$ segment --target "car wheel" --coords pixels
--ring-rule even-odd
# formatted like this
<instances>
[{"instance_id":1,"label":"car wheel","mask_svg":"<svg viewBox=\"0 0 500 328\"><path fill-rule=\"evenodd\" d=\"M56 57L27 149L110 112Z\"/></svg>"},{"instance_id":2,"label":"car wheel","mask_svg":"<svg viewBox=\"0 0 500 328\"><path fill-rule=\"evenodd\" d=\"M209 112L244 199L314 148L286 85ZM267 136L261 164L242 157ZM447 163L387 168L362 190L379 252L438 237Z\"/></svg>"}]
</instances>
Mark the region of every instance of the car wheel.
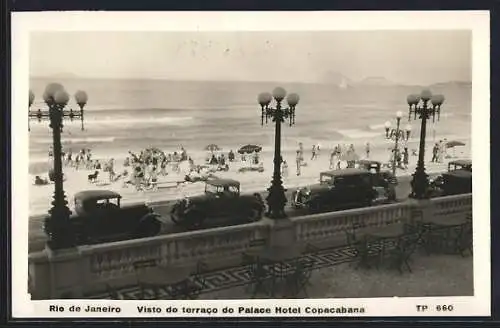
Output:
<instances>
[{"instance_id":1,"label":"car wheel","mask_svg":"<svg viewBox=\"0 0 500 328\"><path fill-rule=\"evenodd\" d=\"M250 222L254 222L258 221L262 218L262 214L263 210L259 207L254 207L252 208L251 208L247 218L248 218Z\"/></svg>"},{"instance_id":2,"label":"car wheel","mask_svg":"<svg viewBox=\"0 0 500 328\"><path fill-rule=\"evenodd\" d=\"M320 202L314 201L310 201L308 205L310 212L315 213L319 213L321 211L321 207L319 203Z\"/></svg>"},{"instance_id":3,"label":"car wheel","mask_svg":"<svg viewBox=\"0 0 500 328\"><path fill-rule=\"evenodd\" d=\"M161 224L155 217L151 216L148 216L141 220L141 221L136 232L136 236L140 238L155 236L159 234L161 230Z\"/></svg>"},{"instance_id":4,"label":"car wheel","mask_svg":"<svg viewBox=\"0 0 500 328\"><path fill-rule=\"evenodd\" d=\"M172 221L176 224L179 224L180 220L180 214L181 216L180 210L180 206L179 204L175 204L172 208L170 212L170 216Z\"/></svg>"},{"instance_id":5,"label":"car wheel","mask_svg":"<svg viewBox=\"0 0 500 328\"><path fill-rule=\"evenodd\" d=\"M203 223L205 219L204 215L200 212L195 210L189 211L191 212L186 213L185 221L189 229L197 229L202 226Z\"/></svg>"}]
</instances>

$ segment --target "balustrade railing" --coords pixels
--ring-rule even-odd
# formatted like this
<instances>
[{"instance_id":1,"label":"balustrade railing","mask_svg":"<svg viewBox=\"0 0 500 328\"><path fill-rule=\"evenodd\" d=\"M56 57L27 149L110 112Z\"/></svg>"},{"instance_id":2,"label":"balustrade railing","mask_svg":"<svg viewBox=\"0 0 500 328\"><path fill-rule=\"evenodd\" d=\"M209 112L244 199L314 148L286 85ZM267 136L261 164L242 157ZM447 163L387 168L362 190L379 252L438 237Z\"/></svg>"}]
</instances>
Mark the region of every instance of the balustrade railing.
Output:
<instances>
[{"instance_id":1,"label":"balustrade railing","mask_svg":"<svg viewBox=\"0 0 500 328\"><path fill-rule=\"evenodd\" d=\"M453 216L457 215L472 216L472 194L464 194L460 195L455 195L431 199L433 214L436 217L446 217Z\"/></svg>"},{"instance_id":2,"label":"balustrade railing","mask_svg":"<svg viewBox=\"0 0 500 328\"><path fill-rule=\"evenodd\" d=\"M299 242L306 243L318 243L331 241L333 246L338 240L342 241L345 236L345 230L351 229L355 226L361 229L376 227L380 227L401 222L408 218L410 210L408 204L393 204L342 211L304 216L290 219L295 223L296 231L296 237Z\"/></svg>"}]
</instances>

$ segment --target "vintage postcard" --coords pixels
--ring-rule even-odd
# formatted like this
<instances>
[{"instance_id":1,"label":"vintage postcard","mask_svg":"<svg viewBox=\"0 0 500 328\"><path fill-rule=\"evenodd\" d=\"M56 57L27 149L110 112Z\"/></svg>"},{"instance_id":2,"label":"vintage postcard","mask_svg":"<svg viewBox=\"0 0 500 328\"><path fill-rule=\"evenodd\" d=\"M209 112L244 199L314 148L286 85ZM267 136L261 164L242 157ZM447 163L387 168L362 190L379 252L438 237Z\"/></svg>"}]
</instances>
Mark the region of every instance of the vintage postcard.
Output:
<instances>
[{"instance_id":1,"label":"vintage postcard","mask_svg":"<svg viewBox=\"0 0 500 328\"><path fill-rule=\"evenodd\" d=\"M490 316L489 109L489 12L393 12L44 12L12 13L12 297L14 317L256 317Z\"/></svg>"}]
</instances>

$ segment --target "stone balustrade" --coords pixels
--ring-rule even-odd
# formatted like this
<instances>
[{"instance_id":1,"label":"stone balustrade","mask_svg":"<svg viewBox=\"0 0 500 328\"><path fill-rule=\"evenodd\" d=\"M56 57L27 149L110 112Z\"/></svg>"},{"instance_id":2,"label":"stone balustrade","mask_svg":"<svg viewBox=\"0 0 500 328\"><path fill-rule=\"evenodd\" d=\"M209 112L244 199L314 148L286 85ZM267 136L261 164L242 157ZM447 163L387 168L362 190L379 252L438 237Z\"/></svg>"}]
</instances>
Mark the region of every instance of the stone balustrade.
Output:
<instances>
[{"instance_id":1,"label":"stone balustrade","mask_svg":"<svg viewBox=\"0 0 500 328\"><path fill-rule=\"evenodd\" d=\"M303 244L312 244L323 247L334 246L344 243L346 238L345 231L351 229L355 226L359 231L375 227L381 227L395 223L408 222L410 207L405 203L382 205L374 207L370 207L350 210L304 216L290 219L295 223L297 241Z\"/></svg>"},{"instance_id":2,"label":"stone balustrade","mask_svg":"<svg viewBox=\"0 0 500 328\"><path fill-rule=\"evenodd\" d=\"M437 217L442 217L445 219L446 217L457 216L472 217L472 194L468 194L466 198L465 195L455 195L437 198L432 199L430 200L433 211L433 215Z\"/></svg>"},{"instance_id":3,"label":"stone balustrade","mask_svg":"<svg viewBox=\"0 0 500 328\"><path fill-rule=\"evenodd\" d=\"M55 252L47 250L29 255L29 269L34 299L69 297L77 298L88 293L104 289L106 284L118 287L134 284L135 278L133 263L139 260L155 259L167 266L185 266L195 268L197 262L201 260L208 264L211 270L240 264L243 252L270 244L284 244L297 243L303 245L312 244L318 247L331 247L346 243L344 230L357 226L361 230L415 220L415 211L422 216L431 215L446 218L453 215L469 216L472 210L472 194L466 194L433 199L420 202L409 202L311 215L276 221L265 219L259 222L243 225L225 227L103 244L83 246L74 249ZM261 240L264 243L253 243Z\"/></svg>"}]
</instances>

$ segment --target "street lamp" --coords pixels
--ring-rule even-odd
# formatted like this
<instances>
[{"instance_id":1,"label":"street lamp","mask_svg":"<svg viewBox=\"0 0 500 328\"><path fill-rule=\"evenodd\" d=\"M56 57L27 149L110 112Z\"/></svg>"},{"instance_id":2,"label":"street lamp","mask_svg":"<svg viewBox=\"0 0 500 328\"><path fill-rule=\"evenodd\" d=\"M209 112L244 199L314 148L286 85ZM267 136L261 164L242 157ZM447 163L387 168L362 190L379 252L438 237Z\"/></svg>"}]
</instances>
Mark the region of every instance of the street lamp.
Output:
<instances>
[{"instance_id":1,"label":"street lamp","mask_svg":"<svg viewBox=\"0 0 500 328\"><path fill-rule=\"evenodd\" d=\"M261 107L261 125L267 124L269 120L275 122L275 141L274 164L274 170L271 185L268 189L269 193L266 199L268 206L267 216L273 219L279 219L287 217L284 209L287 201L281 178L281 165L282 161L281 152L281 124L287 119L290 126L295 125L295 108L299 101L299 95L295 93L289 94L287 98L288 108L282 107L282 102L285 98L287 94L286 90L280 87L276 87L271 94L266 92L258 95L258 102ZM276 105L274 108L269 105L274 97Z\"/></svg>"},{"instance_id":2,"label":"street lamp","mask_svg":"<svg viewBox=\"0 0 500 328\"><path fill-rule=\"evenodd\" d=\"M72 120L75 118L80 118L82 122L82 131L83 129L83 108L88 100L87 95L84 91L78 91L75 95L75 99L80 108L79 112L69 108L69 111L65 109L69 100L69 96L62 85L57 83L52 83L47 85L43 96L44 101L48 107L48 111L40 109L32 112L30 108L34 101L35 97L31 89L29 92L29 100L28 121L34 119L40 122L44 119L49 119L53 137L53 148L54 194L52 203L52 207L49 211L49 216L46 220L45 225L49 239L48 244L51 249L56 249L67 248L75 245L75 240L69 219L71 212L68 207L63 187L62 156L61 134L63 126L63 118L69 118Z\"/></svg>"},{"instance_id":3,"label":"street lamp","mask_svg":"<svg viewBox=\"0 0 500 328\"><path fill-rule=\"evenodd\" d=\"M410 121L413 113L413 119L416 120L418 114L421 121L419 152L418 162L411 184L412 190L410 197L417 199L424 199L428 197L427 191L429 182L428 180L428 176L425 171L425 165L424 161L425 151L426 123L431 116L434 123L437 115L438 122L440 117L441 106L444 102L445 98L443 95L432 95L431 91L424 89L419 96L412 94L407 97L407 102L409 106L409 114L408 118Z\"/></svg>"},{"instance_id":4,"label":"street lamp","mask_svg":"<svg viewBox=\"0 0 500 328\"><path fill-rule=\"evenodd\" d=\"M385 122L386 139L394 140L395 144L394 144L392 160L392 172L394 176L396 173L396 166L398 147L399 141L400 139L404 140L409 138L411 131L411 126L409 125L406 126L404 131L400 128L401 118L403 117L403 113L399 110L396 114L396 118L397 122L396 124L396 128L391 130L391 122L389 121Z\"/></svg>"}]
</instances>

